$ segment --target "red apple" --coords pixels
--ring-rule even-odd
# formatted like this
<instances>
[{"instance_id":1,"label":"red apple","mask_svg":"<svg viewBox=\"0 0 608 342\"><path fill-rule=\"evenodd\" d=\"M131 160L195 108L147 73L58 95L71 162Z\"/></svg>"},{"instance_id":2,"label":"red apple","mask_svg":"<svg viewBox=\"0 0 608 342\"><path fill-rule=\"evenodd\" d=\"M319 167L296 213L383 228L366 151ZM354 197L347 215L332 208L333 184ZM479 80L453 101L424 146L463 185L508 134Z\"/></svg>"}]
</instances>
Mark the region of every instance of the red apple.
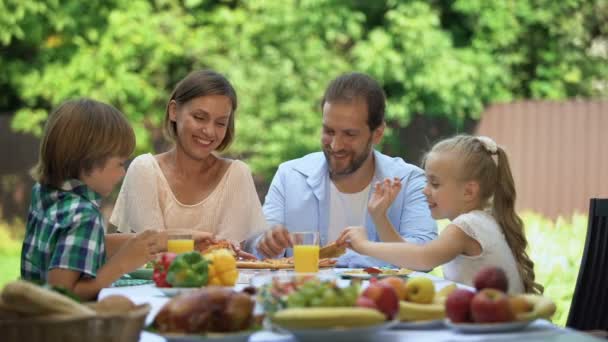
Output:
<instances>
[{"instance_id":1,"label":"red apple","mask_svg":"<svg viewBox=\"0 0 608 342\"><path fill-rule=\"evenodd\" d=\"M486 288L491 288L499 290L503 292L508 292L508 279L503 269L498 267L487 267L482 269L475 275L474 280L474 284L475 288L479 291Z\"/></svg>"},{"instance_id":2,"label":"red apple","mask_svg":"<svg viewBox=\"0 0 608 342\"><path fill-rule=\"evenodd\" d=\"M471 302L476 293L466 289L456 289L448 296L445 303L446 313L447 317L453 322L457 323L472 322L471 311Z\"/></svg>"},{"instance_id":3,"label":"red apple","mask_svg":"<svg viewBox=\"0 0 608 342\"><path fill-rule=\"evenodd\" d=\"M368 298L374 302L378 310L385 314L386 318L390 320L394 318L399 311L399 300L397 294L393 288L393 287L385 283L379 282L371 283L366 288L360 296Z\"/></svg>"},{"instance_id":4,"label":"red apple","mask_svg":"<svg viewBox=\"0 0 608 342\"><path fill-rule=\"evenodd\" d=\"M513 321L514 317L509 300L509 297L503 292L495 289L487 288L477 293L473 298L471 302L471 311L472 317L475 322L482 323L505 322Z\"/></svg>"},{"instance_id":5,"label":"red apple","mask_svg":"<svg viewBox=\"0 0 608 342\"><path fill-rule=\"evenodd\" d=\"M371 308L374 309L378 309L374 301L367 297L361 296L357 298L356 302L356 306L361 307Z\"/></svg>"},{"instance_id":6,"label":"red apple","mask_svg":"<svg viewBox=\"0 0 608 342\"><path fill-rule=\"evenodd\" d=\"M385 283L389 285L394 289L397 294L399 300L406 300L407 296L406 282L403 278L395 277L387 277L381 280L380 281L380 282Z\"/></svg>"}]
</instances>

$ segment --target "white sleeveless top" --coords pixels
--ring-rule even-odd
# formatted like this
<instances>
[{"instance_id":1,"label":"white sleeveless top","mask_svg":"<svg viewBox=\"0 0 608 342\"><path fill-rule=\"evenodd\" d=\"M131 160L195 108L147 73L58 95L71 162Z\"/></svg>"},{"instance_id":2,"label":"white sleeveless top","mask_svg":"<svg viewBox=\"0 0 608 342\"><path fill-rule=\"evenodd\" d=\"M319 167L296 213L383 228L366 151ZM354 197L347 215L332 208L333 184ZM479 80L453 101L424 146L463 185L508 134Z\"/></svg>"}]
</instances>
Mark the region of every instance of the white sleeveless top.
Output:
<instances>
[{"instance_id":1,"label":"white sleeveless top","mask_svg":"<svg viewBox=\"0 0 608 342\"><path fill-rule=\"evenodd\" d=\"M506 241L505 237L498 223L492 215L488 212L480 210L475 210L456 217L452 223L481 244L482 252L477 256L472 256L460 255L443 266L444 277L450 280L468 285L473 286L473 278L478 271L487 266L497 266L503 268L506 274L509 282L508 293L524 293L523 282L517 268L516 260Z\"/></svg>"},{"instance_id":2,"label":"white sleeveless top","mask_svg":"<svg viewBox=\"0 0 608 342\"><path fill-rule=\"evenodd\" d=\"M143 154L134 159L128 169L109 222L116 226L120 232L140 232L146 229L189 229L210 232L222 239L241 241L265 230L267 226L256 191L250 169L243 161L233 160L215 189L203 200L197 204L189 205L180 203L174 195L155 157L150 154Z\"/></svg>"}]
</instances>

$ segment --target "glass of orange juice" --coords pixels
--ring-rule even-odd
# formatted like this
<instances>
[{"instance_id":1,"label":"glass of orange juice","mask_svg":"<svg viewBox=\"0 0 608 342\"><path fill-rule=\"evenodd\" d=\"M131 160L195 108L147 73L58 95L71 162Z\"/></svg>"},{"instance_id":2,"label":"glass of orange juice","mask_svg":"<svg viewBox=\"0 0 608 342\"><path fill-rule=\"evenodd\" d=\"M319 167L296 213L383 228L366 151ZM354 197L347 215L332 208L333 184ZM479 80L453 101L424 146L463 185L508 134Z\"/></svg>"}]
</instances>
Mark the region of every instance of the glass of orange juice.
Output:
<instances>
[{"instance_id":1,"label":"glass of orange juice","mask_svg":"<svg viewBox=\"0 0 608 342\"><path fill-rule=\"evenodd\" d=\"M194 251L194 241L191 234L179 233L169 233L167 240L167 251L178 254Z\"/></svg>"},{"instance_id":2,"label":"glass of orange juice","mask_svg":"<svg viewBox=\"0 0 608 342\"><path fill-rule=\"evenodd\" d=\"M295 271L297 273L315 273L319 271L319 232L295 232L290 234L293 244Z\"/></svg>"}]
</instances>

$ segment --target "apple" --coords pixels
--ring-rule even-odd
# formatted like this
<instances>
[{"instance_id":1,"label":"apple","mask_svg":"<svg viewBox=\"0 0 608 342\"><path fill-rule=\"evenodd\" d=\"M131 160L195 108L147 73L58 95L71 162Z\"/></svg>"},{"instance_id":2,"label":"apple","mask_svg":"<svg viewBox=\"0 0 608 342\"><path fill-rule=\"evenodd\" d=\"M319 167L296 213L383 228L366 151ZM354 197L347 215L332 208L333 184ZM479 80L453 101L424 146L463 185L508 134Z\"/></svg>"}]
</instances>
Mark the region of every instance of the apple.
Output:
<instances>
[{"instance_id":1,"label":"apple","mask_svg":"<svg viewBox=\"0 0 608 342\"><path fill-rule=\"evenodd\" d=\"M374 302L378 310L385 314L386 318L389 320L393 319L399 310L399 300L393 287L385 283L379 282L371 282L359 297L365 297Z\"/></svg>"},{"instance_id":2,"label":"apple","mask_svg":"<svg viewBox=\"0 0 608 342\"><path fill-rule=\"evenodd\" d=\"M503 269L498 267L491 266L482 269L475 275L474 280L474 284L475 288L479 291L486 288L491 288L499 290L506 293L508 289L508 279Z\"/></svg>"},{"instance_id":3,"label":"apple","mask_svg":"<svg viewBox=\"0 0 608 342\"><path fill-rule=\"evenodd\" d=\"M459 323L472 322L471 311L471 302L476 293L466 289L456 289L448 295L445 303L446 315L452 322Z\"/></svg>"},{"instance_id":4,"label":"apple","mask_svg":"<svg viewBox=\"0 0 608 342\"><path fill-rule=\"evenodd\" d=\"M367 297L361 296L359 296L356 301L356 306L361 307L371 308L374 309L378 309L374 301L371 299Z\"/></svg>"},{"instance_id":5,"label":"apple","mask_svg":"<svg viewBox=\"0 0 608 342\"><path fill-rule=\"evenodd\" d=\"M394 289L397 294L399 300L406 300L407 298L407 294L406 283L404 279L399 277L387 277L383 279L379 282L385 283L389 285Z\"/></svg>"},{"instance_id":6,"label":"apple","mask_svg":"<svg viewBox=\"0 0 608 342\"><path fill-rule=\"evenodd\" d=\"M502 291L490 288L486 288L477 293L473 298L471 302L471 314L474 321L480 323L508 322L514 320L514 315L512 311L508 296Z\"/></svg>"},{"instance_id":7,"label":"apple","mask_svg":"<svg viewBox=\"0 0 608 342\"><path fill-rule=\"evenodd\" d=\"M408 301L423 304L427 304L432 303L435 295L435 288L433 283L431 279L424 277L417 277L411 279L407 281L406 285L406 289Z\"/></svg>"}]
</instances>

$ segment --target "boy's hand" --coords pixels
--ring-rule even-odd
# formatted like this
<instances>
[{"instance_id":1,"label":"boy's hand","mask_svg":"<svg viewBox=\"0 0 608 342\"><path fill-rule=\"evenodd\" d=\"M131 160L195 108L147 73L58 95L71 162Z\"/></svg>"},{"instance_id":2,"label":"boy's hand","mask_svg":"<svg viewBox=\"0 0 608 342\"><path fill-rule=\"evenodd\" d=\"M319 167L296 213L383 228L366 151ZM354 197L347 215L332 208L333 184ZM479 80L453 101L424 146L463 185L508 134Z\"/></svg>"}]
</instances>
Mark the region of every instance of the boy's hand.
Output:
<instances>
[{"instance_id":1,"label":"boy's hand","mask_svg":"<svg viewBox=\"0 0 608 342\"><path fill-rule=\"evenodd\" d=\"M363 227L348 227L343 230L341 234L335 242L340 246L344 246L345 245L359 253L363 245L368 241L367 234L367 230Z\"/></svg>"},{"instance_id":2,"label":"boy's hand","mask_svg":"<svg viewBox=\"0 0 608 342\"><path fill-rule=\"evenodd\" d=\"M154 259L157 253L167 246L163 246L159 245L159 241L163 241L159 232L154 230L146 230L129 239L116 254L115 257L120 258L122 264L127 270L125 273L135 269Z\"/></svg>"},{"instance_id":3,"label":"boy's hand","mask_svg":"<svg viewBox=\"0 0 608 342\"><path fill-rule=\"evenodd\" d=\"M368 209L372 217L377 217L385 214L399 193L402 187L400 179L396 177L392 180L388 178L381 182L377 182L374 187L374 191L370 198L368 205Z\"/></svg>"}]
</instances>

